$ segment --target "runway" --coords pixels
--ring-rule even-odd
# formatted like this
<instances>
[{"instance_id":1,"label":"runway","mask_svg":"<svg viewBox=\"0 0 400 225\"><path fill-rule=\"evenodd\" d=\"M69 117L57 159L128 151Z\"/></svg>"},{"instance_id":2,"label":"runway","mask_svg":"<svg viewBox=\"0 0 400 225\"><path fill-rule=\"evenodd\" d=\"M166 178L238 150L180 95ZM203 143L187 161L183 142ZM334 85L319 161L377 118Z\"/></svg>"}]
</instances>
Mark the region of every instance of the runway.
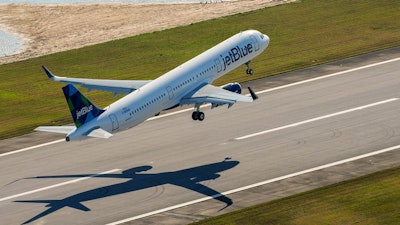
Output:
<instances>
[{"instance_id":1,"label":"runway","mask_svg":"<svg viewBox=\"0 0 400 225\"><path fill-rule=\"evenodd\" d=\"M270 83L279 83L296 76L298 81L310 80L296 84L292 84L262 92L258 101L248 104L236 104L230 109L223 107L212 110L204 109L207 118L202 122L192 121L190 111L150 120L128 131L116 135L110 140L91 139L86 141L73 143L57 142L17 153L0 156L0 216L4 224L110 224L127 219L133 224L158 223L184 223L212 215L224 213L241 207L238 202L250 204L258 203L260 199L281 196L264 187L262 182L308 170L351 158L386 149L388 166L399 163L397 147L400 143L400 81L398 72L400 68L400 51L389 54L376 53L326 65L247 83L258 91L262 91ZM262 183L254 193L250 199L241 188L258 183ZM317 177L309 177L304 183L313 185L319 180L323 180L320 173ZM355 167L341 166L351 174L357 174ZM196 210L184 208L191 203L196 204ZM180 211L168 211L177 205ZM207 201L196 201L205 198L215 198ZM131 220L142 215L143 219ZM368 165L377 169L382 167ZM324 67L328 72L322 73Z\"/></svg>"}]
</instances>

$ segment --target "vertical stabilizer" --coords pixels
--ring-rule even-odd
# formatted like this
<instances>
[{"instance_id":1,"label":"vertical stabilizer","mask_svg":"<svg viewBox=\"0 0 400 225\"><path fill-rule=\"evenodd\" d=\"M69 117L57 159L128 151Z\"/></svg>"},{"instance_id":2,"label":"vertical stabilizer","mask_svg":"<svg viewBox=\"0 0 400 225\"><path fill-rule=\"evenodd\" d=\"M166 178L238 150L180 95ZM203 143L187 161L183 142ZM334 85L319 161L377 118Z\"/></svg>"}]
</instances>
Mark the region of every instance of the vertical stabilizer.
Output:
<instances>
[{"instance_id":1,"label":"vertical stabilizer","mask_svg":"<svg viewBox=\"0 0 400 225\"><path fill-rule=\"evenodd\" d=\"M74 122L77 128L97 117L102 113L105 111L103 110L98 108L87 98L81 93L79 91L74 85L70 84L68 84L62 88Z\"/></svg>"}]
</instances>

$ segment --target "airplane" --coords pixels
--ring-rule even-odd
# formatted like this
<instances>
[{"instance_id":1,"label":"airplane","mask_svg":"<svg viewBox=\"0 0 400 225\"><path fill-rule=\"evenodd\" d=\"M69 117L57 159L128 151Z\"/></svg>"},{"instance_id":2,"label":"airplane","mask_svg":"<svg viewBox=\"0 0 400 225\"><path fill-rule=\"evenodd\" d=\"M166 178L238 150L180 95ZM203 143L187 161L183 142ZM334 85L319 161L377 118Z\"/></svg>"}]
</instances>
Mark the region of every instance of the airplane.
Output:
<instances>
[{"instance_id":1,"label":"airplane","mask_svg":"<svg viewBox=\"0 0 400 225\"><path fill-rule=\"evenodd\" d=\"M54 81L69 83L62 89L68 104L75 126L38 126L35 131L42 131L66 134L66 141L82 140L88 137L103 138L111 138L113 134L133 127L158 114L162 111L185 105L194 105L193 120L203 121L206 115L200 111L200 105L211 103L211 109L225 104L230 108L235 102L252 102L258 98L253 90L249 87L250 96L241 95L242 88L239 83L231 83L218 87L210 84L215 80L242 65L246 65L246 73L252 75L253 71L250 67L250 61L264 51L269 44L269 37L256 30L246 30L231 37L199 55L175 68L154 80L113 80L73 78L55 76L45 66L41 66L49 78ZM97 107L73 85L79 85L89 90L93 89L112 92L116 94L126 94L125 96L103 109Z\"/></svg>"}]
</instances>

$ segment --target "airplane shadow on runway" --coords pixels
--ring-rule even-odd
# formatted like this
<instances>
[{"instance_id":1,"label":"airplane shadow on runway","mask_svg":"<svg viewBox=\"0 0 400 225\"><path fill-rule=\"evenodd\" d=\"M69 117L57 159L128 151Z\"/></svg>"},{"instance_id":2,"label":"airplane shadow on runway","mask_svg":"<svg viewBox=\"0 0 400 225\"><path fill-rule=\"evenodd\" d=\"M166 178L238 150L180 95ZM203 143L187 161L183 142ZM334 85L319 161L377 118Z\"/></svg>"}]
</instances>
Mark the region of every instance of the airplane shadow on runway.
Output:
<instances>
[{"instance_id":1,"label":"airplane shadow on runway","mask_svg":"<svg viewBox=\"0 0 400 225\"><path fill-rule=\"evenodd\" d=\"M219 192L200 183L203 181L218 179L221 175L219 173L232 168L238 165L239 161L230 161L229 158L221 162L214 163L186 169L170 172L157 173L153 174L143 172L150 170L153 166L142 166L129 169L124 171L120 174L103 174L99 175L91 174L66 175L52 176L38 176L33 178L77 178L81 177L96 176L93 178L115 178L130 179L125 182L102 187L90 190L73 195L60 200L20 200L14 202L25 203L46 203L48 209L23 223L28 224L65 207L69 207L84 211L90 211L90 209L83 205L82 202L103 198L126 193L154 187L167 184L170 184L182 187L216 199L226 204L221 210L231 205L233 201Z\"/></svg>"}]
</instances>

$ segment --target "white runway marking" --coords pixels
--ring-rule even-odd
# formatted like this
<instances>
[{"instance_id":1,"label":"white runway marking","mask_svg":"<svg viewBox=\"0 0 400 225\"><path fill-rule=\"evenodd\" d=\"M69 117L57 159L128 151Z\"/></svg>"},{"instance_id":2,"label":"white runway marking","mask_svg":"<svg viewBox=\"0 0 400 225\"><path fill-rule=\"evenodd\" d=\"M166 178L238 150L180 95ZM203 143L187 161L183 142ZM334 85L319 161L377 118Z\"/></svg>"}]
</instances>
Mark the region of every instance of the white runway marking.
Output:
<instances>
[{"instance_id":1,"label":"white runway marking","mask_svg":"<svg viewBox=\"0 0 400 225\"><path fill-rule=\"evenodd\" d=\"M400 58L395 58L390 60L389 60L371 64L355 68L343 71L314 78L297 82L269 89L257 92L256 94L261 94L278 90L286 88L303 84L315 81L333 77L337 76L356 71L372 67L382 65L384 64L393 62L398 61L400 60Z\"/></svg>"},{"instance_id":2,"label":"white runway marking","mask_svg":"<svg viewBox=\"0 0 400 225\"><path fill-rule=\"evenodd\" d=\"M346 110L326 115L318 117L303 121L283 126L255 133L236 138L233 140L242 140L246 139L265 134L270 133L281 130L294 127L313 122L333 117L337 116L356 111L365 109L383 104L399 100L399 98L392 98L386 100L366 105Z\"/></svg>"},{"instance_id":3,"label":"white runway marking","mask_svg":"<svg viewBox=\"0 0 400 225\"><path fill-rule=\"evenodd\" d=\"M335 73L315 78L310 79L281 86L257 92L255 93L257 94L261 94L278 90L286 88L303 84L311 82L328 78L360 70L389 63L394 62L400 60L400 56L399 58L395 58L393 59L380 62L367 65ZM17 153L35 149L64 141L64 139L54 141L34 146L18 150L6 153L0 154L0 157L15 154ZM149 120L154 120L160 118L166 117L193 110L191 109L186 109L184 110L177 111L175 112L169 113L155 117L150 118Z\"/></svg>"},{"instance_id":4,"label":"white runway marking","mask_svg":"<svg viewBox=\"0 0 400 225\"><path fill-rule=\"evenodd\" d=\"M1 154L0 153L0 157L4 157L5 156L14 154L22 152L27 151L38 148L54 144L59 143L63 141L65 141L65 139L60 139L55 141L44 143L45 144L41 144L29 147L18 150L16 150L14 151Z\"/></svg>"},{"instance_id":5,"label":"white runway marking","mask_svg":"<svg viewBox=\"0 0 400 225\"><path fill-rule=\"evenodd\" d=\"M47 190L62 186L75 183L95 177L105 174L108 174L120 171L122 169L115 169L107 171L101 173L76 179L53 185L38 189L22 193L6 197L0 199L0 202L15 198L31 194Z\"/></svg>"},{"instance_id":6,"label":"white runway marking","mask_svg":"<svg viewBox=\"0 0 400 225\"><path fill-rule=\"evenodd\" d=\"M338 165L350 162L364 158L395 150L400 148L400 144L395 146L391 147L365 154L342 160L335 162L312 168L298 172L286 175L268 180L246 186L228 191L212 196L202 198L184 203L147 213L133 217L111 223L105 225L116 225L135 220L150 216L168 211L202 202L219 197L223 195L226 195L235 193L256 187L290 178L308 173Z\"/></svg>"}]
</instances>

